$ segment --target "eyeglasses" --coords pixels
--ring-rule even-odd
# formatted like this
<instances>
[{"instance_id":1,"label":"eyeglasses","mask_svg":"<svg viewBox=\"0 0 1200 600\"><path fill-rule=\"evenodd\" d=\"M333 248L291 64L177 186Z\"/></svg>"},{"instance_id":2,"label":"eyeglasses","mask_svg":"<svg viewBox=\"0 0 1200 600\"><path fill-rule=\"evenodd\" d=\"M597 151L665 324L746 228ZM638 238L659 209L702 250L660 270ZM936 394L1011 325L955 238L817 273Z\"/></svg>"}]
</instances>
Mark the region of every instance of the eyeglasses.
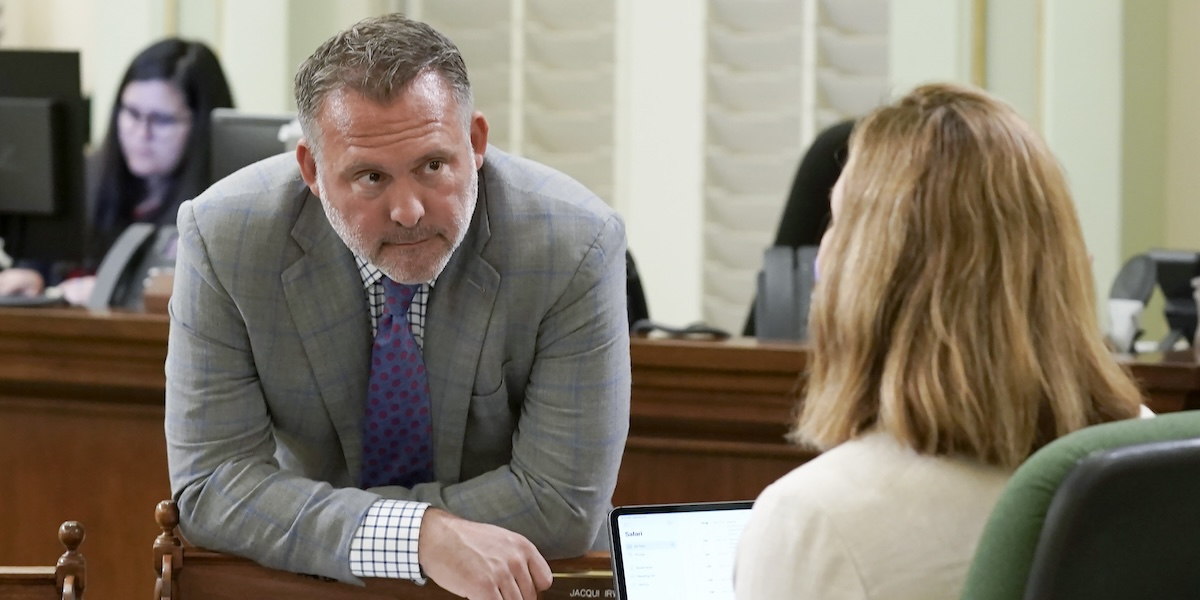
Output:
<instances>
[{"instance_id":1,"label":"eyeglasses","mask_svg":"<svg viewBox=\"0 0 1200 600\"><path fill-rule=\"evenodd\" d=\"M189 122L190 114L173 114L154 111L143 112L127 105L121 104L118 113L121 125L129 127L145 124L152 133L164 132Z\"/></svg>"}]
</instances>

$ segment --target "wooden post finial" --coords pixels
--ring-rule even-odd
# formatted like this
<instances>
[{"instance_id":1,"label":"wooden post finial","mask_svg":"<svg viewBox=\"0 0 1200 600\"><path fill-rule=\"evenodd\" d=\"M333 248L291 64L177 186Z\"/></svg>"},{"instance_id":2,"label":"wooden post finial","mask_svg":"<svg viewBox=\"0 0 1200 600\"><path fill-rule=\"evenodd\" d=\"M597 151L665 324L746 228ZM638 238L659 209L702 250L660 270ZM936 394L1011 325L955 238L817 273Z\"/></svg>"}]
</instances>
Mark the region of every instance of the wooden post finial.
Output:
<instances>
[{"instance_id":1,"label":"wooden post finial","mask_svg":"<svg viewBox=\"0 0 1200 600\"><path fill-rule=\"evenodd\" d=\"M155 518L158 525L162 528L164 533L172 534L179 523L179 513L178 508L174 500L165 500L158 503L155 510Z\"/></svg>"},{"instance_id":2,"label":"wooden post finial","mask_svg":"<svg viewBox=\"0 0 1200 600\"><path fill-rule=\"evenodd\" d=\"M68 521L61 524L57 535L66 550L59 558L56 565L56 580L59 590L66 596L74 598L81 598L86 586L86 563L84 557L78 550L85 537L84 527L78 521ZM64 592L64 586L70 588L68 592Z\"/></svg>"},{"instance_id":3,"label":"wooden post finial","mask_svg":"<svg viewBox=\"0 0 1200 600\"><path fill-rule=\"evenodd\" d=\"M155 519L162 531L156 539L153 546L156 578L155 600L167 600L175 598L174 584L175 578L183 566L183 550L181 541L174 532L179 523L179 510L174 500L165 500L157 504L155 511Z\"/></svg>"},{"instance_id":4,"label":"wooden post finial","mask_svg":"<svg viewBox=\"0 0 1200 600\"><path fill-rule=\"evenodd\" d=\"M66 549L68 554L76 552L84 539L85 535L85 531L82 525L76 521L67 521L61 524L58 533L58 537L60 541Z\"/></svg>"}]
</instances>

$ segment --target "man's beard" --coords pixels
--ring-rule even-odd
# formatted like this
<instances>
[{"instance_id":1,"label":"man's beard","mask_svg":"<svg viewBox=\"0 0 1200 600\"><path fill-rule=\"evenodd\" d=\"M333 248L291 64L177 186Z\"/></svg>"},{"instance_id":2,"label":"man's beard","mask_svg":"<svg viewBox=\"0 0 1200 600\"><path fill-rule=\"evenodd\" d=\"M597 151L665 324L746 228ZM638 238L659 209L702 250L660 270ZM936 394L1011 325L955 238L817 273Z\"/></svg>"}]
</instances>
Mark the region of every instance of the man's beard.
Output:
<instances>
[{"instance_id":1,"label":"man's beard","mask_svg":"<svg viewBox=\"0 0 1200 600\"><path fill-rule=\"evenodd\" d=\"M454 252L464 240L476 206L478 190L478 172L472 169L469 182L462 196L455 200L455 205L462 208L454 214L454 231L419 224L412 228L395 227L389 235L373 242L365 237L364 233L351 227L344 215L328 201L321 173L317 173L317 184L320 200L326 216L335 232L355 255L371 263L390 279L396 282L410 284L430 282L437 278L446 267ZM381 252L384 244L409 243L426 239L430 243L453 239L444 251L417 265L402 265L387 259Z\"/></svg>"}]
</instances>

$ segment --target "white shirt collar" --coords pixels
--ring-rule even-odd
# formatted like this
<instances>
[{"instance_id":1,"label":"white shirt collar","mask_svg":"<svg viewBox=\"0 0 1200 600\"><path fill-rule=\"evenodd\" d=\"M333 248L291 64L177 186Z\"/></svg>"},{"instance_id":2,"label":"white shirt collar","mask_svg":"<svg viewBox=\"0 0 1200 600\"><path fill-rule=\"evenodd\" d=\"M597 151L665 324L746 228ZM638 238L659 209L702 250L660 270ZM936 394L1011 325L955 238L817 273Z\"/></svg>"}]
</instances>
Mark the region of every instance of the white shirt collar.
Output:
<instances>
[{"instance_id":1,"label":"white shirt collar","mask_svg":"<svg viewBox=\"0 0 1200 600\"><path fill-rule=\"evenodd\" d=\"M380 269L362 257L355 255L355 260L360 274L362 278L364 289L368 289L373 285L379 282L384 276ZM435 285L436 278L426 283L431 288Z\"/></svg>"}]
</instances>

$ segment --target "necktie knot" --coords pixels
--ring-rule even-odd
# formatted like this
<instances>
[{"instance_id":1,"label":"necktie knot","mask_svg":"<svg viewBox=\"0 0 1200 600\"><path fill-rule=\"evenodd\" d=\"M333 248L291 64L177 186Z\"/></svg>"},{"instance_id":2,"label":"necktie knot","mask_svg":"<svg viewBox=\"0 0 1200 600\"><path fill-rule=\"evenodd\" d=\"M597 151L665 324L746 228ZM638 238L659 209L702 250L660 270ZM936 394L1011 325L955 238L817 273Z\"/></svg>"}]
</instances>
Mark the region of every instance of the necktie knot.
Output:
<instances>
[{"instance_id":1,"label":"necktie knot","mask_svg":"<svg viewBox=\"0 0 1200 600\"><path fill-rule=\"evenodd\" d=\"M404 284L398 283L385 276L382 280L385 293L385 303L384 308L387 313L391 315L406 315L409 310L419 284Z\"/></svg>"}]
</instances>

